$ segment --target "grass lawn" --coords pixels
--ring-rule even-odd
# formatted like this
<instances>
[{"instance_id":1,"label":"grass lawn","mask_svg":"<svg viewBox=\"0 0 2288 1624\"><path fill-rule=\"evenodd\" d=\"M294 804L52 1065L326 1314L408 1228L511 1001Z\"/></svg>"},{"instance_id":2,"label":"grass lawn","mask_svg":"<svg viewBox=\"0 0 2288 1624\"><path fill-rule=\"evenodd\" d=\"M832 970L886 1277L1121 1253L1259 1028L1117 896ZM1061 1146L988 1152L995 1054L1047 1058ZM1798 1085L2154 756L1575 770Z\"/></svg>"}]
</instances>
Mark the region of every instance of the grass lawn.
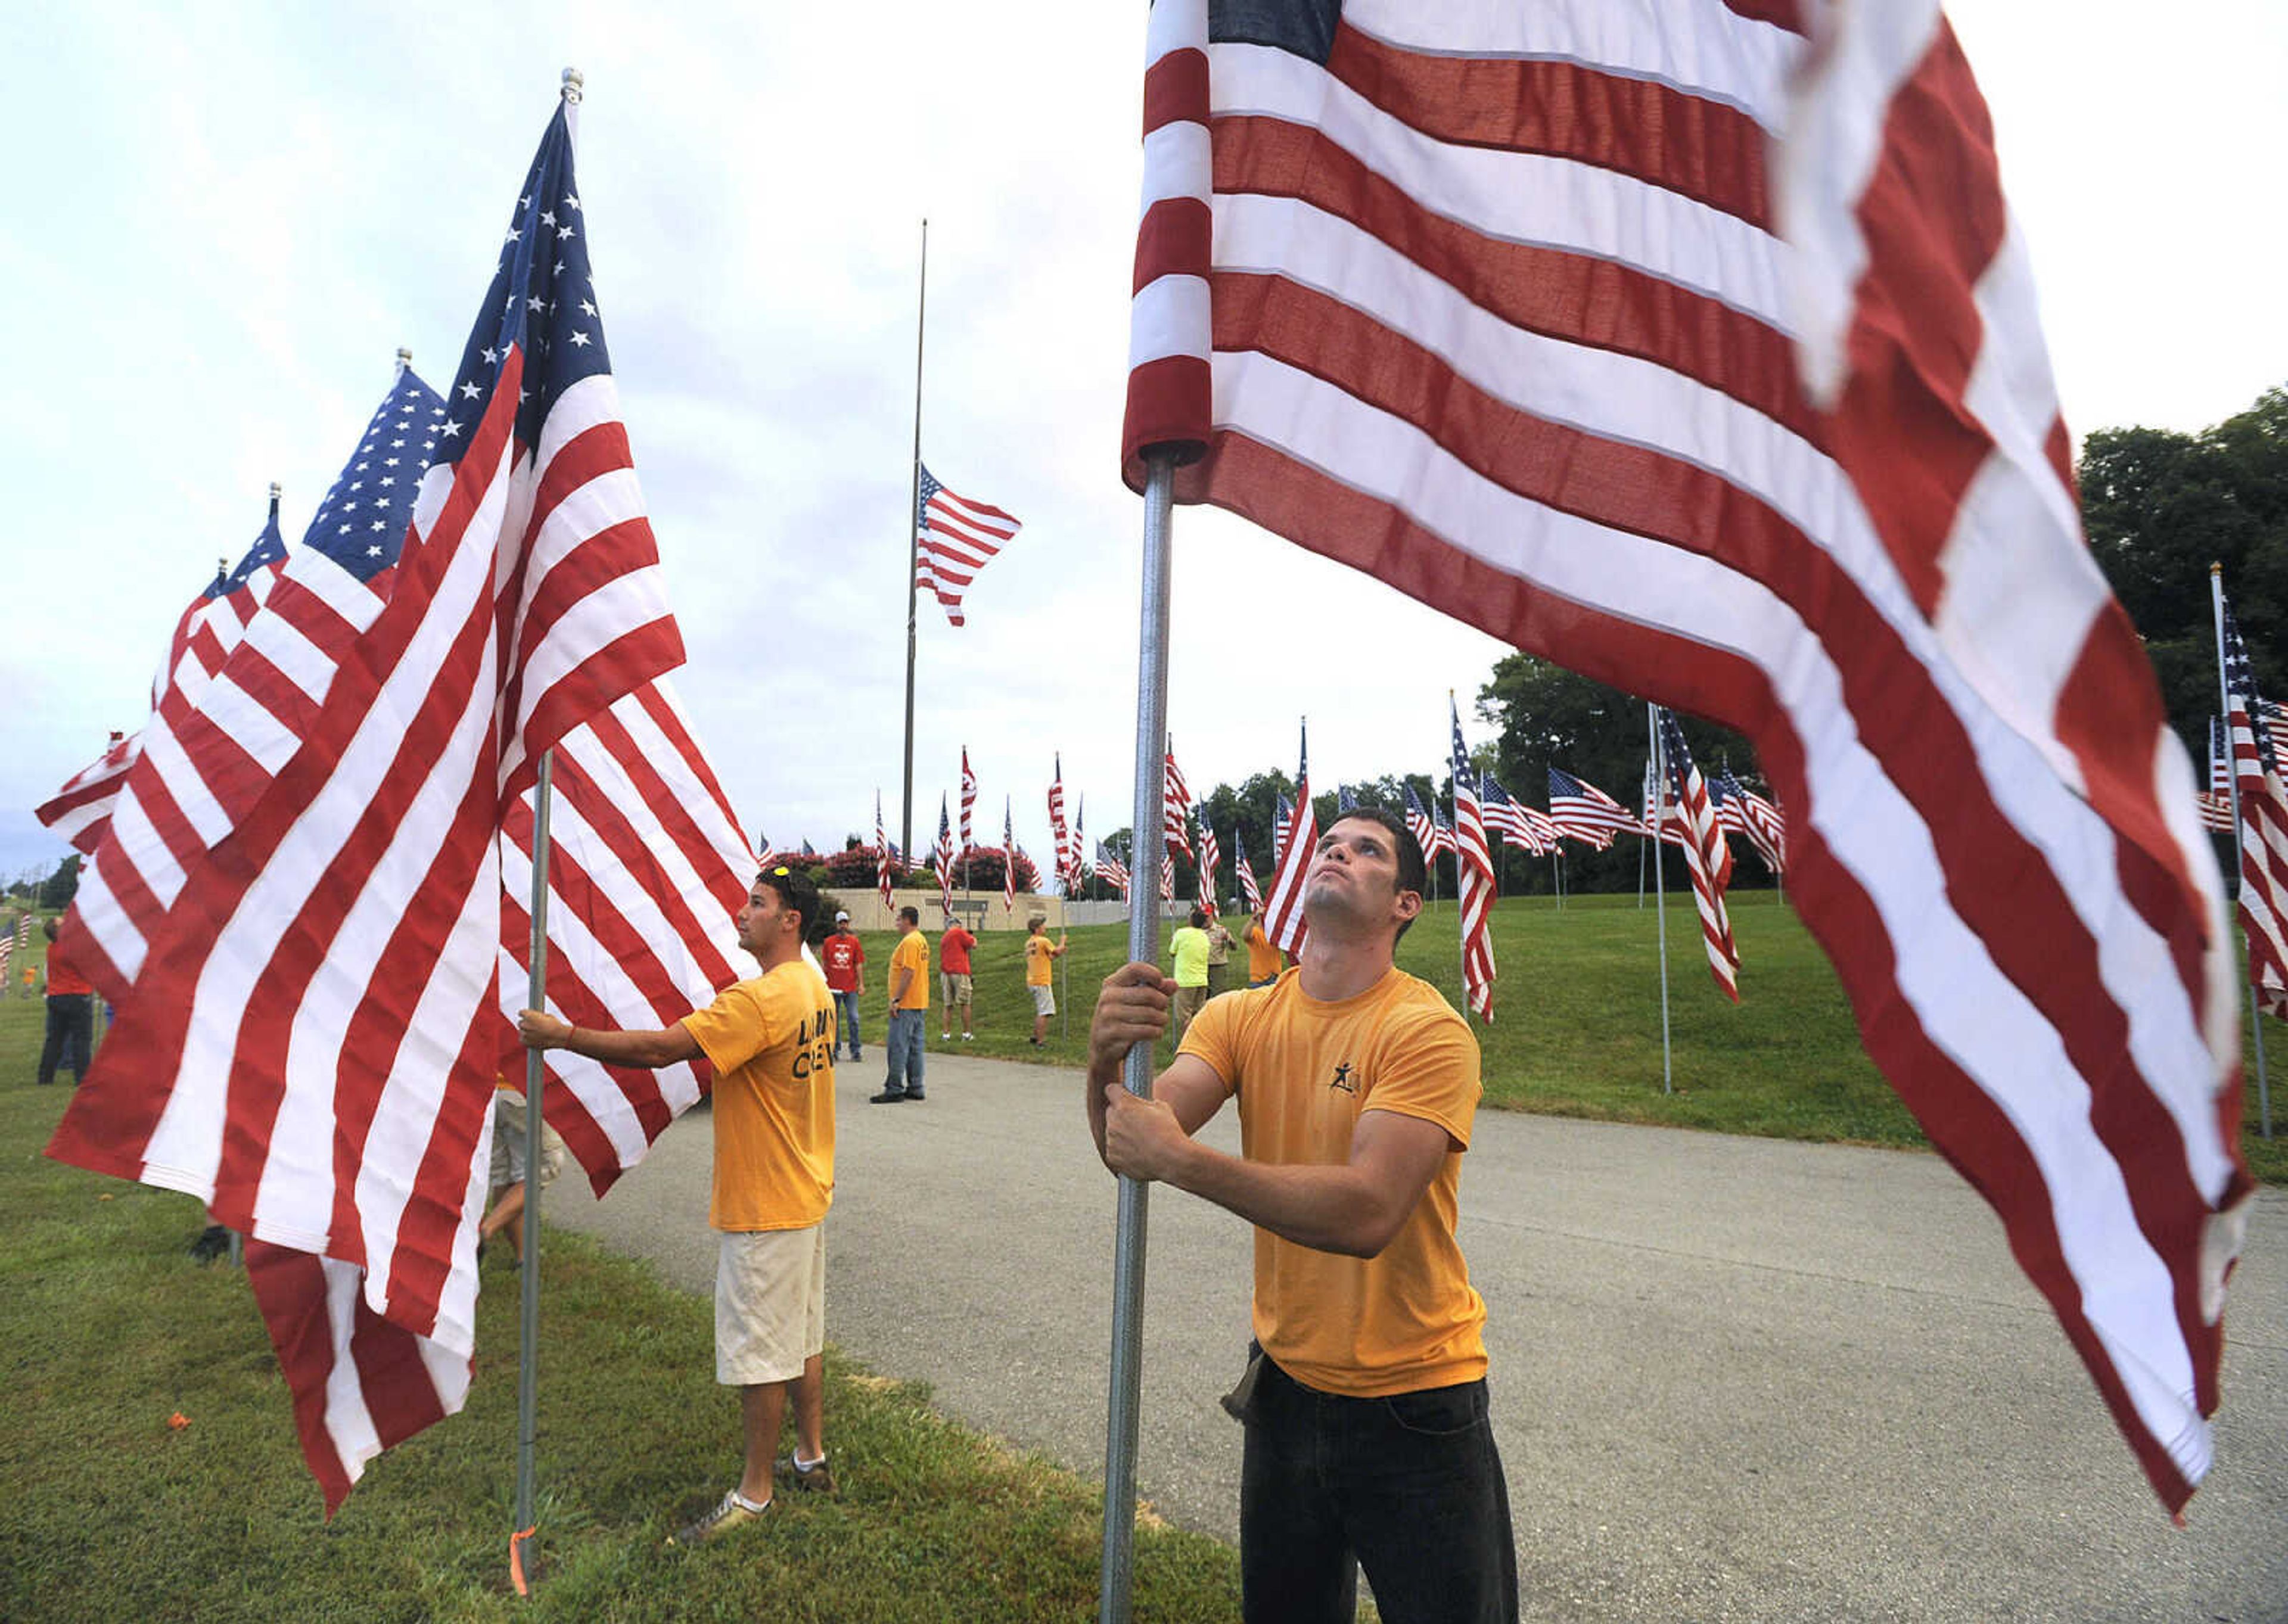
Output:
<instances>
[{"instance_id":1,"label":"grass lawn","mask_svg":"<svg viewBox=\"0 0 2288 1624\"><path fill-rule=\"evenodd\" d=\"M1493 912L1498 979L1494 1026L1479 1028L1488 1104L1547 1113L1809 1140L1905 1146L1926 1144L1915 1121L1863 1052L1848 1003L1825 955L1776 891L1737 891L1729 901L1743 963L1736 1008L1717 991L1707 970L1692 899L1672 894L1667 911L1672 1093L1663 1093L1657 911L1626 895L1504 899ZM1062 970L1066 991L1043 1050L1030 1048L1031 1007L1024 986L1021 931L984 931L974 955L976 1039L941 1042L935 985L928 1020L929 1047L1077 1066L1085 1059L1085 1031L1098 984L1127 956L1125 924L1074 929ZM2266 1019L2268 1050L2276 1079L2275 1140L2260 1137L2253 1050L2250 1050L2243 1149L2253 1175L2270 1183L2288 1180L2288 1025ZM1455 904L1433 904L1399 945L1399 966L1439 985L1458 1009L1462 1004ZM867 933L866 1066L878 1063L892 933Z\"/></svg>"},{"instance_id":2,"label":"grass lawn","mask_svg":"<svg viewBox=\"0 0 2288 1624\"><path fill-rule=\"evenodd\" d=\"M929 1409L927 1388L876 1379L829 1350L829 1436L843 1492L830 1502L790 1494L769 1525L692 1553L663 1550L663 1536L718 1498L739 1470L736 1402L712 1382L711 1306L576 1236L552 1230L547 1242L538 1451L544 1579L529 1605L506 1588L506 1543L514 1503L517 1276L489 1265L481 1305L479 1368L467 1410L378 1458L330 1526L300 1459L282 1377L242 1275L186 1256L203 1217L192 1200L65 1168L40 1154L69 1090L32 1086L42 1008L20 994L0 1002L0 1343L5 1352L0 1426L0 1618L11 1620L1069 1620L1094 1615L1100 1500L1071 1475L952 1424ZM1236 1555L1209 1538L1147 1526L1137 1542L1138 1617L1174 1620L1236 1615Z\"/></svg>"}]
</instances>

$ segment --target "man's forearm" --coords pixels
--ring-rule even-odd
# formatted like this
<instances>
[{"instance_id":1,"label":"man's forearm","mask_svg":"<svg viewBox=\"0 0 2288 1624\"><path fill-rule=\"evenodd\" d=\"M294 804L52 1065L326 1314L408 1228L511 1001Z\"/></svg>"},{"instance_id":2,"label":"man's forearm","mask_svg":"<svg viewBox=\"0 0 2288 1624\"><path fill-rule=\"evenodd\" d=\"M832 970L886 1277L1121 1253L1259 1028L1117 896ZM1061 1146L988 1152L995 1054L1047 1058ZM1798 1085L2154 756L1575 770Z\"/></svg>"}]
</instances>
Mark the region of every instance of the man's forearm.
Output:
<instances>
[{"instance_id":1,"label":"man's forearm","mask_svg":"<svg viewBox=\"0 0 2288 1624\"><path fill-rule=\"evenodd\" d=\"M1243 1161L1188 1138L1173 1166L1163 1173L1163 1182L1172 1184L1295 1244L1328 1253L1370 1257L1379 1252L1396 1226L1384 1223L1378 1184L1347 1164L1281 1165Z\"/></svg>"},{"instance_id":2,"label":"man's forearm","mask_svg":"<svg viewBox=\"0 0 2288 1624\"><path fill-rule=\"evenodd\" d=\"M655 1031L604 1031L575 1026L565 1039L554 1046L602 1063L649 1069L667 1065L683 1058L688 1041L679 1042L681 1027Z\"/></svg>"}]
</instances>

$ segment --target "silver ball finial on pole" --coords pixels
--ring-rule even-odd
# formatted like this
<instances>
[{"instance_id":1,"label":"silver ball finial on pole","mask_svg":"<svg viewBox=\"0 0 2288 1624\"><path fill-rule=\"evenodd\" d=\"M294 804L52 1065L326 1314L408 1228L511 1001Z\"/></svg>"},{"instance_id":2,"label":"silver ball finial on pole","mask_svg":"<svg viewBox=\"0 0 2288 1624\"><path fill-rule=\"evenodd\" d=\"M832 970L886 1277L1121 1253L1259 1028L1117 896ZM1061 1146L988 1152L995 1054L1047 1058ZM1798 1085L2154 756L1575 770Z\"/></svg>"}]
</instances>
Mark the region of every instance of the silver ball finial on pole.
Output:
<instances>
[{"instance_id":1,"label":"silver ball finial on pole","mask_svg":"<svg viewBox=\"0 0 2288 1624\"><path fill-rule=\"evenodd\" d=\"M583 99L584 75L575 67L568 67L562 71L561 97L565 101L577 105Z\"/></svg>"},{"instance_id":2,"label":"silver ball finial on pole","mask_svg":"<svg viewBox=\"0 0 2288 1624\"><path fill-rule=\"evenodd\" d=\"M409 347L400 345L395 352L395 374L400 376L409 368L412 358L412 353Z\"/></svg>"},{"instance_id":3,"label":"silver ball finial on pole","mask_svg":"<svg viewBox=\"0 0 2288 1624\"><path fill-rule=\"evenodd\" d=\"M275 503L282 497L282 487L281 483L274 481L269 484L268 492L270 501Z\"/></svg>"}]
</instances>

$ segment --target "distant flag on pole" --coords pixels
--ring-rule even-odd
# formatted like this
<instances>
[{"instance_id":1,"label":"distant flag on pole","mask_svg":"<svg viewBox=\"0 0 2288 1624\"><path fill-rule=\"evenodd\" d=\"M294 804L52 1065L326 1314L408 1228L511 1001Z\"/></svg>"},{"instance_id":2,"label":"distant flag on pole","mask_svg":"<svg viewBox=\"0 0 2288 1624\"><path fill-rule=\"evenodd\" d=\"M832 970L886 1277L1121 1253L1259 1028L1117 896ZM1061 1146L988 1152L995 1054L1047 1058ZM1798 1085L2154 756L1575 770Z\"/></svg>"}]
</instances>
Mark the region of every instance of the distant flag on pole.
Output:
<instances>
[{"instance_id":1,"label":"distant flag on pole","mask_svg":"<svg viewBox=\"0 0 2288 1624\"><path fill-rule=\"evenodd\" d=\"M2256 693L2252 668L2228 602L2221 609L2226 719L2237 788L2241 875L2237 911L2246 942L2249 982L2259 1008L2274 1016L2288 1019L2288 793L2279 775L2265 703Z\"/></svg>"},{"instance_id":2,"label":"distant flag on pole","mask_svg":"<svg viewBox=\"0 0 2288 1624\"><path fill-rule=\"evenodd\" d=\"M1771 874L1778 876L1784 869L1784 820L1776 804L1745 788L1728 767L1719 777L1727 829L1736 829L1747 839Z\"/></svg>"},{"instance_id":3,"label":"distant flag on pole","mask_svg":"<svg viewBox=\"0 0 2288 1624\"><path fill-rule=\"evenodd\" d=\"M1166 851L1172 856L1180 852L1188 858L1192 853L1188 834L1189 815L1193 804L1191 794L1174 757L1172 739L1167 746L1164 764L1164 821Z\"/></svg>"},{"instance_id":4,"label":"distant flag on pole","mask_svg":"<svg viewBox=\"0 0 2288 1624\"><path fill-rule=\"evenodd\" d=\"M2205 828L2216 832L2231 832L2233 826L2231 805L2231 780L2233 771L2223 717L2212 716L2209 726L2209 772L2207 790L2198 796L2200 818Z\"/></svg>"},{"instance_id":5,"label":"distant flag on pole","mask_svg":"<svg viewBox=\"0 0 2288 1624\"><path fill-rule=\"evenodd\" d=\"M1475 774L1459 729L1458 713L1450 697L1451 729L1450 760L1462 964L1466 1002L1470 1011L1491 1024L1492 988L1496 970L1490 930L1490 914L1497 887Z\"/></svg>"},{"instance_id":6,"label":"distant flag on pole","mask_svg":"<svg viewBox=\"0 0 2288 1624\"><path fill-rule=\"evenodd\" d=\"M877 800L877 820L875 850L878 860L878 891L886 908L892 907L894 891L892 846L888 841L883 818L881 796L878 788Z\"/></svg>"},{"instance_id":7,"label":"distant flag on pole","mask_svg":"<svg viewBox=\"0 0 2288 1624\"><path fill-rule=\"evenodd\" d=\"M1644 833L1647 826L1602 791L1553 764L1547 770L1550 820L1561 835L1600 850L1609 848L1615 832Z\"/></svg>"},{"instance_id":8,"label":"distant flag on pole","mask_svg":"<svg viewBox=\"0 0 2288 1624\"><path fill-rule=\"evenodd\" d=\"M1404 795L1404 816L1410 832L1416 840L1426 864L1434 861L1442 847L1439 829L1411 785L1407 785Z\"/></svg>"},{"instance_id":9,"label":"distant flag on pole","mask_svg":"<svg viewBox=\"0 0 2288 1624\"><path fill-rule=\"evenodd\" d=\"M806 839L801 843L800 854L806 860L815 860L819 855L810 841Z\"/></svg>"},{"instance_id":10,"label":"distant flag on pole","mask_svg":"<svg viewBox=\"0 0 2288 1624\"><path fill-rule=\"evenodd\" d=\"M959 812L959 830L961 849L965 853L973 848L973 811L978 796L978 781L972 769L967 751L964 745L961 755L961 782Z\"/></svg>"},{"instance_id":11,"label":"distant flag on pole","mask_svg":"<svg viewBox=\"0 0 2288 1624\"><path fill-rule=\"evenodd\" d=\"M1284 831L1264 922L1267 939L1283 951L1299 957L1307 933L1304 904L1305 878L1315 853L1318 836L1307 772L1307 723L1300 729L1296 796L1291 814L1283 820Z\"/></svg>"},{"instance_id":12,"label":"distant flag on pole","mask_svg":"<svg viewBox=\"0 0 2288 1624\"><path fill-rule=\"evenodd\" d=\"M1064 815L1064 794L1061 780L1061 751L1053 757L1054 767L1052 784L1048 791L1047 803L1057 876L1061 880L1068 880L1069 874L1068 843L1069 833Z\"/></svg>"},{"instance_id":13,"label":"distant flag on pole","mask_svg":"<svg viewBox=\"0 0 2288 1624\"><path fill-rule=\"evenodd\" d=\"M1127 867L1113 857L1102 842L1096 846L1094 864L1095 876L1101 881L1119 887L1124 902L1130 899L1131 875Z\"/></svg>"},{"instance_id":14,"label":"distant flag on pole","mask_svg":"<svg viewBox=\"0 0 2288 1624\"><path fill-rule=\"evenodd\" d=\"M1549 849L1534 820L1527 815L1532 812L1511 796L1490 772L1481 776L1482 809L1490 844L1497 835L1507 844L1536 855L1545 855Z\"/></svg>"},{"instance_id":15,"label":"distant flag on pole","mask_svg":"<svg viewBox=\"0 0 2288 1624\"><path fill-rule=\"evenodd\" d=\"M1088 875L1088 866L1083 832L1084 812L1084 796L1076 797L1076 811L1068 849L1061 856L1071 892L1076 897L1084 887Z\"/></svg>"},{"instance_id":16,"label":"distant flag on pole","mask_svg":"<svg viewBox=\"0 0 2288 1624\"><path fill-rule=\"evenodd\" d=\"M1017 850L1013 836L1013 808L1008 797L1005 796L1005 835L1003 852L1005 862L1005 909L1013 915L1016 880Z\"/></svg>"},{"instance_id":17,"label":"distant flag on pole","mask_svg":"<svg viewBox=\"0 0 2288 1624\"><path fill-rule=\"evenodd\" d=\"M1021 527L1019 521L998 508L963 497L938 481L924 465L919 473L917 586L933 594L956 628L965 624L961 601L979 572Z\"/></svg>"},{"instance_id":18,"label":"distant flag on pole","mask_svg":"<svg viewBox=\"0 0 2288 1624\"><path fill-rule=\"evenodd\" d=\"M941 826L934 853L934 871L941 885L941 906L949 916L952 911L950 888L955 860L950 821L945 799L941 795Z\"/></svg>"},{"instance_id":19,"label":"distant flag on pole","mask_svg":"<svg viewBox=\"0 0 2288 1624\"><path fill-rule=\"evenodd\" d=\"M1244 852L1240 831L1235 827L1234 836L1234 863L1242 898L1250 914L1259 915L1262 907L1262 899L1257 878Z\"/></svg>"},{"instance_id":20,"label":"distant flag on pole","mask_svg":"<svg viewBox=\"0 0 2288 1624\"><path fill-rule=\"evenodd\" d=\"M1350 785L1344 783L1339 784L1337 793L1339 814L1347 813L1356 810L1358 804L1357 799Z\"/></svg>"},{"instance_id":21,"label":"distant flag on pole","mask_svg":"<svg viewBox=\"0 0 2288 1624\"><path fill-rule=\"evenodd\" d=\"M1212 824L1204 818L1199 823L1197 874L1199 906L1213 919L1219 916L1216 897L1216 872L1221 864L1219 846Z\"/></svg>"},{"instance_id":22,"label":"distant flag on pole","mask_svg":"<svg viewBox=\"0 0 2288 1624\"><path fill-rule=\"evenodd\" d=\"M1278 867L1283 860L1293 816L1293 803L1283 794L1275 796L1272 844L1272 862L1275 876Z\"/></svg>"},{"instance_id":23,"label":"distant flag on pole","mask_svg":"<svg viewBox=\"0 0 2288 1624\"><path fill-rule=\"evenodd\" d=\"M1732 859L1704 782L1672 712L1658 709L1657 722L1668 784L1680 831L1712 974L1720 990L1735 1002L1738 1002L1737 973L1739 960L1725 904L1725 891L1732 869Z\"/></svg>"}]
</instances>

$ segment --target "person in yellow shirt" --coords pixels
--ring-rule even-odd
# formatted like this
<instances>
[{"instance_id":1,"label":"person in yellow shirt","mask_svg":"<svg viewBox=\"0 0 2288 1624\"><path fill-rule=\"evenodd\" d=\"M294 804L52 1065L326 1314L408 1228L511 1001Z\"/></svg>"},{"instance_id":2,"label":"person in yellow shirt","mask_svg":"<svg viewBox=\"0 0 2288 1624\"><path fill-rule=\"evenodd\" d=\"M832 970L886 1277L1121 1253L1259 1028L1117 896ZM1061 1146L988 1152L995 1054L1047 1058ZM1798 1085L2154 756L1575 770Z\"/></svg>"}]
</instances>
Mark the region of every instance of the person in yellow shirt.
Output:
<instances>
[{"instance_id":1,"label":"person in yellow shirt","mask_svg":"<svg viewBox=\"0 0 2288 1624\"><path fill-rule=\"evenodd\" d=\"M757 959L761 973L723 990L711 1005L660 1031L582 1029L538 1010L519 1016L520 1035L529 1049L562 1049L607 1064L651 1067L705 1058L713 1067L714 1157L709 1223L720 1232L716 1290L717 1380L740 1390L745 1458L742 1479L709 1514L679 1530L670 1543L706 1541L760 1517L773 1503L775 1480L811 1490L833 1490L822 1438L823 1224L834 1193L836 1015L823 976L801 949L820 907L819 893L806 875L776 864L759 875L737 918L739 944ZM790 1460L775 1454L790 1397L798 1440Z\"/></svg>"},{"instance_id":2,"label":"person in yellow shirt","mask_svg":"<svg viewBox=\"0 0 2288 1624\"><path fill-rule=\"evenodd\" d=\"M930 952L927 939L921 931L918 908L908 905L898 912L901 939L891 957L888 975L887 1075L882 1090L869 1098L871 1104L923 1101L926 1016L930 975Z\"/></svg>"},{"instance_id":3,"label":"person in yellow shirt","mask_svg":"<svg viewBox=\"0 0 2288 1624\"><path fill-rule=\"evenodd\" d=\"M1047 1018L1057 1013L1053 982L1053 964L1069 950L1063 932L1054 945L1045 937L1046 915L1034 914L1028 918L1028 935L1024 947L1026 983L1034 1005L1035 1017L1031 1044L1036 1047L1044 1045Z\"/></svg>"},{"instance_id":4,"label":"person in yellow shirt","mask_svg":"<svg viewBox=\"0 0 2288 1624\"><path fill-rule=\"evenodd\" d=\"M1255 913L1250 912L1242 916L1242 928L1239 934L1246 947L1248 955L1248 985L1251 988L1267 986L1276 980L1284 967L1279 949L1272 944Z\"/></svg>"},{"instance_id":5,"label":"person in yellow shirt","mask_svg":"<svg viewBox=\"0 0 2288 1624\"><path fill-rule=\"evenodd\" d=\"M1456 1240L1459 1169L1482 1089L1475 1036L1434 987L1394 969L1394 944L1420 910L1426 873L1420 849L1396 814L1364 807L1337 818L1321 839L1304 880L1309 934L1299 963L1272 984L1208 1002L1147 1099L1127 1093L1120 1079L1125 1052L1164 1034L1176 985L1151 963L1129 963L1107 978L1092 1022L1087 1091L1088 1125L1105 1165L1118 1175L1172 1183L1255 1224L1252 1343L1246 1374L1226 1404L1245 1424L1240 1517L1243 1617L1348 1620L1354 1610L1356 1561L1387 1616L1457 1620L1518 1618L1514 1539L1487 1404L1483 1305ZM1232 1097L1238 1102L1243 1153L1227 1156L1193 1137Z\"/></svg>"},{"instance_id":6,"label":"person in yellow shirt","mask_svg":"<svg viewBox=\"0 0 2288 1624\"><path fill-rule=\"evenodd\" d=\"M1196 907L1189 912L1188 923L1171 932L1170 949L1175 990L1173 1013L1176 1040L1180 1047L1191 1022L1207 1000L1212 941L1204 927L1209 920L1204 909Z\"/></svg>"}]
</instances>

